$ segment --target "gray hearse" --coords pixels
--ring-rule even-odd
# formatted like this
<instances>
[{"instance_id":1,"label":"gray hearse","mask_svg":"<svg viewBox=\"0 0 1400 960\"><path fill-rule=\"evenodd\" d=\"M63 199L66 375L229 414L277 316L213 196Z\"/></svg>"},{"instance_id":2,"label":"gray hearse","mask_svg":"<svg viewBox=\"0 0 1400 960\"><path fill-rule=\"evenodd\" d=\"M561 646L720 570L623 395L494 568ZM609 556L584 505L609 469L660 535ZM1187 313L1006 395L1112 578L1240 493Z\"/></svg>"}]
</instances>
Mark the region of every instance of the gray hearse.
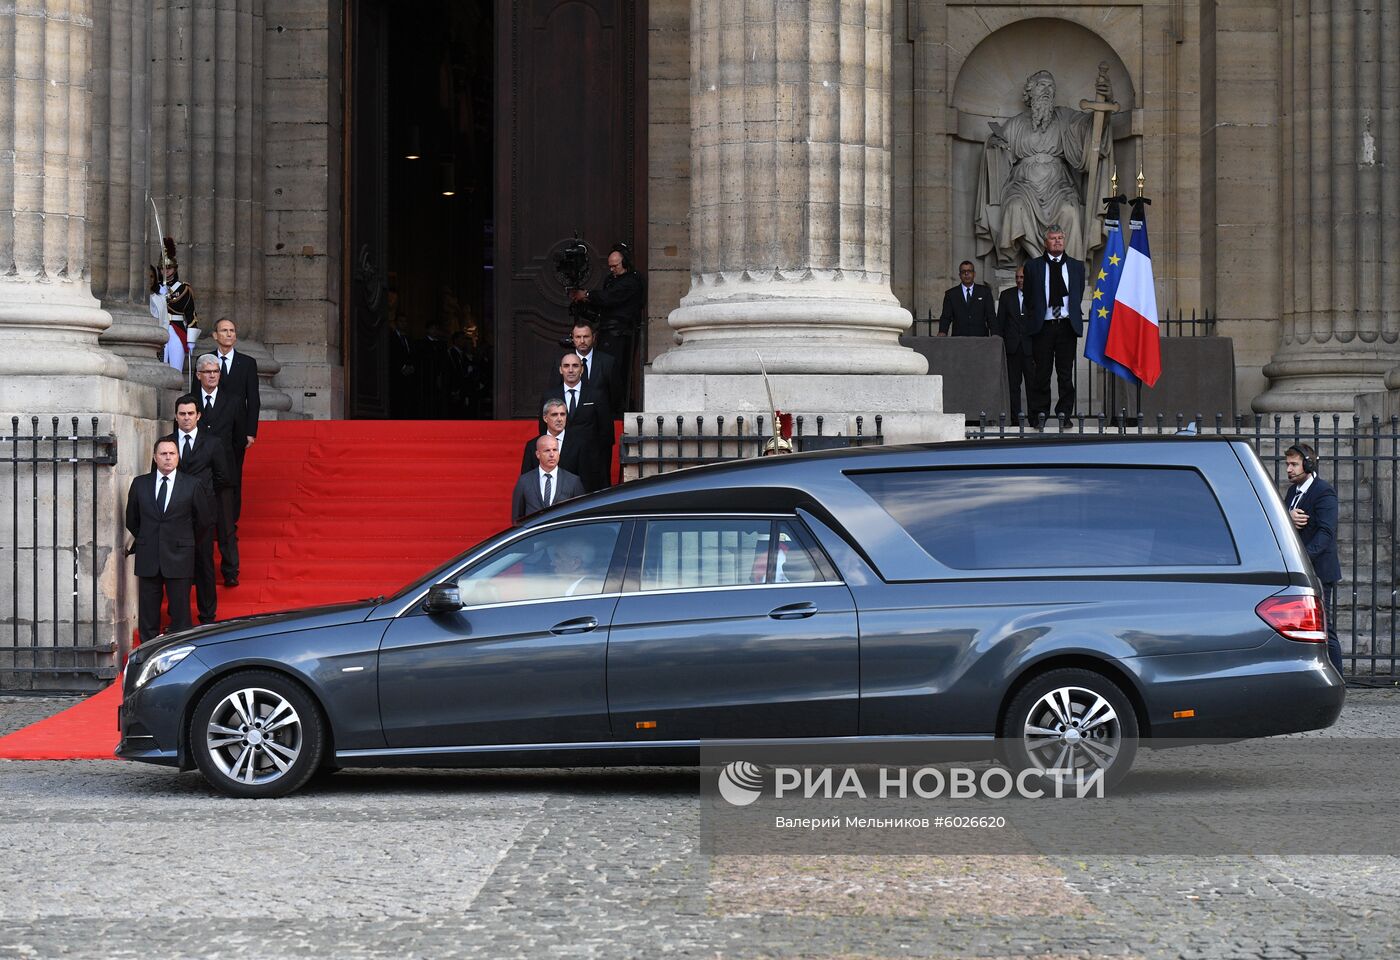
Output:
<instances>
[{"instance_id":1,"label":"gray hearse","mask_svg":"<svg viewBox=\"0 0 1400 960\"><path fill-rule=\"evenodd\" d=\"M389 597L202 626L142 645L126 669L118 757L200 770L219 791L246 797L284 796L323 768L362 766L562 766L695 763L701 746L793 742L979 744L1016 767L1101 769L1115 782L1132 764L1138 741L1259 737L1327 727L1341 712L1345 687L1326 657L1320 590L1268 475L1246 442L1217 438L1084 438L862 448L700 467L626 484L556 506L484 542Z\"/></svg>"}]
</instances>

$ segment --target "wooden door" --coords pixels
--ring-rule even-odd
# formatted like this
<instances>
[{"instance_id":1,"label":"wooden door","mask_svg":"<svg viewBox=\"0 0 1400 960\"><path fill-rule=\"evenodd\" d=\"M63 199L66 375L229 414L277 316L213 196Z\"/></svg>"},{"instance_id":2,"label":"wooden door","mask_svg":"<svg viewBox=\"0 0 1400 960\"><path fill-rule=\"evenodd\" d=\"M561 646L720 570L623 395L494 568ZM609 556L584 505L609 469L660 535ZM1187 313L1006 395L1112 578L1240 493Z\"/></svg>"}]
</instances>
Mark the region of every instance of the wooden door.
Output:
<instances>
[{"instance_id":1,"label":"wooden door","mask_svg":"<svg viewBox=\"0 0 1400 960\"><path fill-rule=\"evenodd\" d=\"M552 247L578 231L596 250L590 287L602 283L608 249L619 240L630 243L638 270L645 270L646 3L638 0L497 0L497 164L495 214L495 260L496 416L523 418L539 415L538 398L557 372L561 337L568 334L567 300L549 256Z\"/></svg>"}]
</instances>

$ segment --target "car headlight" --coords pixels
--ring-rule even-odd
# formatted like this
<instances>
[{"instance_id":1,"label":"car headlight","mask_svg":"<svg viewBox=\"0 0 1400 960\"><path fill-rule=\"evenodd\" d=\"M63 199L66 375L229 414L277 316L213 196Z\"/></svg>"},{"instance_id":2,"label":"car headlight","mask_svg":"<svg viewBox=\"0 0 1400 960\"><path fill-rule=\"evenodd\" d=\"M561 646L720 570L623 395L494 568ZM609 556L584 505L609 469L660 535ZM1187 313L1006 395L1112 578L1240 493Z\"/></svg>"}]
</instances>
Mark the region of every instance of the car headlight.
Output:
<instances>
[{"instance_id":1,"label":"car headlight","mask_svg":"<svg viewBox=\"0 0 1400 960\"><path fill-rule=\"evenodd\" d=\"M144 664L138 676L135 687L139 689L151 680L167 672L193 652L195 648L190 645L172 647L157 654Z\"/></svg>"}]
</instances>

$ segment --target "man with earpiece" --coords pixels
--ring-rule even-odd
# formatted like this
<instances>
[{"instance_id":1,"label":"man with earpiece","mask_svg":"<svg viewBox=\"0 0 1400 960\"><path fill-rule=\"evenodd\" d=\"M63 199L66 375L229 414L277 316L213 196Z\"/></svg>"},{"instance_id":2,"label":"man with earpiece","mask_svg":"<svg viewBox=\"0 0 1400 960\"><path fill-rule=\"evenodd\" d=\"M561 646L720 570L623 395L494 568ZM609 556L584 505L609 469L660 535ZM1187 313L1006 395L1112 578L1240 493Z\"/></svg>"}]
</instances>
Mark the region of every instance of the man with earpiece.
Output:
<instances>
[{"instance_id":1,"label":"man with earpiece","mask_svg":"<svg viewBox=\"0 0 1400 960\"><path fill-rule=\"evenodd\" d=\"M1291 485L1285 495L1285 505L1322 585L1329 659L1338 671L1342 671L1341 648L1335 625L1335 600L1336 588L1342 577L1337 547L1338 498L1334 488L1317 474L1317 455L1313 447L1304 442L1289 447L1285 452L1285 470Z\"/></svg>"},{"instance_id":2,"label":"man with earpiece","mask_svg":"<svg viewBox=\"0 0 1400 960\"><path fill-rule=\"evenodd\" d=\"M644 281L632 261L630 249L622 242L613 246L607 259L608 275L600 287L592 291L574 290L569 294L574 303L586 303L598 312L598 334L596 344L600 350L614 358L617 366L609 398L613 410L619 417L628 410L637 409L631 388L636 381L637 360L634 351L639 343L645 349L645 341L641 337L645 320L646 294Z\"/></svg>"}]
</instances>

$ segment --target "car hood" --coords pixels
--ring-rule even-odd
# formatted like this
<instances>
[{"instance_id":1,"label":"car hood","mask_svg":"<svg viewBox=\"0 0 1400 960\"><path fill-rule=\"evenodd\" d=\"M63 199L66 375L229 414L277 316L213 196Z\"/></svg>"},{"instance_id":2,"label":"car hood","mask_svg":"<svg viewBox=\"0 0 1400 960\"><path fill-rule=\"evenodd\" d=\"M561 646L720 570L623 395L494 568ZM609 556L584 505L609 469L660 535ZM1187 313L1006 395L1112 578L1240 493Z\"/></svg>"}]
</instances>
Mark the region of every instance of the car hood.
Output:
<instances>
[{"instance_id":1,"label":"car hood","mask_svg":"<svg viewBox=\"0 0 1400 960\"><path fill-rule=\"evenodd\" d=\"M201 646L267 635L272 633L304 630L363 621L377 606L378 600L361 600L353 602L256 615L194 627L187 630L161 636L138 647L133 656L143 661L166 647L178 644Z\"/></svg>"}]
</instances>

